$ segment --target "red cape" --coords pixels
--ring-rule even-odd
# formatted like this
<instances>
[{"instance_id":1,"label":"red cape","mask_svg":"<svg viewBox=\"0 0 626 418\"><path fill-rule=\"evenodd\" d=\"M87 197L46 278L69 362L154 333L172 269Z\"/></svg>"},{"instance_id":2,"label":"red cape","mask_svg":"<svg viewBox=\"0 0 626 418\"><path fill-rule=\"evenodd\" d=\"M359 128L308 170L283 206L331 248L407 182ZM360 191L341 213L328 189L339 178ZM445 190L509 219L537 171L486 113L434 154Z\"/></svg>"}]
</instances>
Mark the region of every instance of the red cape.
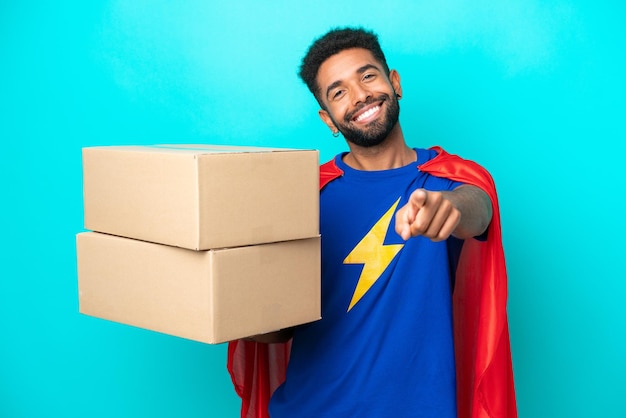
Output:
<instances>
[{"instance_id":1,"label":"red cape","mask_svg":"<svg viewBox=\"0 0 626 418\"><path fill-rule=\"evenodd\" d=\"M447 153L439 147L433 147L439 153L435 158L418 167L421 171L467 184L475 185L489 194L493 207L493 217L488 230L488 237L486 241L472 239L465 242L458 265L453 298L455 348L457 367L458 418L513 418L517 416L506 307L507 299L507 274L502 244L499 207L494 182L489 173L476 163ZM272 393L284 380L289 356L290 342L283 344L265 344L239 340L229 343L227 366L237 393L242 399L241 418L269 418L267 408ZM320 167L320 190L343 173L332 160Z\"/></svg>"}]
</instances>

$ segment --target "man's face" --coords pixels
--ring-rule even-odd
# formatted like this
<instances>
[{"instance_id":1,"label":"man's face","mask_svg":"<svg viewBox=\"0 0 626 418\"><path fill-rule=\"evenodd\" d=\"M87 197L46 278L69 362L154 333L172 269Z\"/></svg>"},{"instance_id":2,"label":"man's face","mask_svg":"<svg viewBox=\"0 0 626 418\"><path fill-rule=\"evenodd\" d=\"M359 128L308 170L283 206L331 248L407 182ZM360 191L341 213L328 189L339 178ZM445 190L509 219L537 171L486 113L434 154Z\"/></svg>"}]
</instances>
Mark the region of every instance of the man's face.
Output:
<instances>
[{"instance_id":1,"label":"man's face","mask_svg":"<svg viewBox=\"0 0 626 418\"><path fill-rule=\"evenodd\" d=\"M349 142L362 147L370 147L378 145L384 141L398 121L399 115L399 103L396 95L402 93L397 72L391 71L388 77L382 66L367 49L356 48L343 51L330 57L320 66L317 77L317 81L320 88L320 98L326 109L320 111L320 116L333 132L339 130Z\"/></svg>"}]
</instances>

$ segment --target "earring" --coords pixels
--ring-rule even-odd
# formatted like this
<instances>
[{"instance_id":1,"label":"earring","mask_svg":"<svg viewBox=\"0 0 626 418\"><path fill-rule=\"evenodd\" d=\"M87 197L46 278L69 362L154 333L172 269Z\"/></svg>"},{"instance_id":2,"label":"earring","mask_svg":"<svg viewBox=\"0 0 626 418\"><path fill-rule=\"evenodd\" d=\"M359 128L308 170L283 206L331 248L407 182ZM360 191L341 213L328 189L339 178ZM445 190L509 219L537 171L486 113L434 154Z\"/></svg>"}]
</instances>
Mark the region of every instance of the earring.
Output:
<instances>
[{"instance_id":1,"label":"earring","mask_svg":"<svg viewBox=\"0 0 626 418\"><path fill-rule=\"evenodd\" d=\"M332 133L333 137L337 138L338 136L339 138L339 131L333 131Z\"/></svg>"}]
</instances>

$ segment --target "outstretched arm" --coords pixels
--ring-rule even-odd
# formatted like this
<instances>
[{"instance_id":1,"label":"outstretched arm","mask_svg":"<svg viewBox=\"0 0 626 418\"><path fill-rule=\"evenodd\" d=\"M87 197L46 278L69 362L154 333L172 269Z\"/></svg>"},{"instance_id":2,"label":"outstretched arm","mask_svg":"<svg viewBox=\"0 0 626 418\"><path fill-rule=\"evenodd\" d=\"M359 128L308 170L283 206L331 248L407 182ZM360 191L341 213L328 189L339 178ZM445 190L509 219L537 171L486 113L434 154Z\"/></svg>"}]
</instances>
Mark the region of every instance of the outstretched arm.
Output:
<instances>
[{"instance_id":1,"label":"outstretched arm","mask_svg":"<svg viewBox=\"0 0 626 418\"><path fill-rule=\"evenodd\" d=\"M492 218L492 207L491 202L487 194L479 188L471 185L462 185L451 191L434 192L423 189L417 189L411 195L407 204L396 213L396 232L405 240L411 237L422 235L434 241L442 241L452 235L458 238L465 239L481 235L487 228Z\"/></svg>"}]
</instances>

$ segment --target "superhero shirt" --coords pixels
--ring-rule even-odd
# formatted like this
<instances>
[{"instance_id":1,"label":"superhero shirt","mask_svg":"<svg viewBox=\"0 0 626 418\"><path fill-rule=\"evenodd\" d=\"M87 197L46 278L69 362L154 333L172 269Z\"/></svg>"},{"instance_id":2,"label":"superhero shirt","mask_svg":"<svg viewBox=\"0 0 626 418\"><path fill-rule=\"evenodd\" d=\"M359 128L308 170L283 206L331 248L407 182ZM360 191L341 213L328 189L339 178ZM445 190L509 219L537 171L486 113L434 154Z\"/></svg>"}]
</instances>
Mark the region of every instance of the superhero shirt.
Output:
<instances>
[{"instance_id":1,"label":"superhero shirt","mask_svg":"<svg viewBox=\"0 0 626 418\"><path fill-rule=\"evenodd\" d=\"M349 168L338 155L334 161L344 174L326 186L320 194L320 224L322 239L322 320L296 328L285 381L272 396L269 410L271 418L294 417L336 418L356 416L379 417L456 417L456 392L451 289L451 280L462 242L454 238L436 243L424 237L414 237L404 242L395 231L395 212L407 202L412 191L419 188L435 191L451 190L462 184L420 171L417 167L438 155L434 150L416 149L418 161L404 167L381 171L362 171Z\"/></svg>"}]
</instances>

